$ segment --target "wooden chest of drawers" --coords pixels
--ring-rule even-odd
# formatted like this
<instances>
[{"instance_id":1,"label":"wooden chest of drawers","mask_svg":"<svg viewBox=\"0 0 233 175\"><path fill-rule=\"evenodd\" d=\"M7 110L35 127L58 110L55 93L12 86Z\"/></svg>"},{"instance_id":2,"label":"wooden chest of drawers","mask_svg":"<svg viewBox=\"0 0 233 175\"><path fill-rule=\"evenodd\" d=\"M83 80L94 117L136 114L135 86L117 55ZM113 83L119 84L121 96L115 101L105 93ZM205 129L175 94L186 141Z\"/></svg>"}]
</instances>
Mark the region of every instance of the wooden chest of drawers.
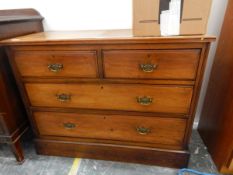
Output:
<instances>
[{"instance_id":1,"label":"wooden chest of drawers","mask_svg":"<svg viewBox=\"0 0 233 175\"><path fill-rule=\"evenodd\" d=\"M119 30L115 31L91 31L59 33L54 32L40 33L4 41L9 55L11 64L29 114L36 137L37 153L49 155L75 156L79 157L153 164L180 168L186 166L189 158L188 143L192 128L192 124L209 47L214 38L197 36L187 37L156 38L150 37L144 38L131 36L131 30Z\"/></svg>"}]
</instances>

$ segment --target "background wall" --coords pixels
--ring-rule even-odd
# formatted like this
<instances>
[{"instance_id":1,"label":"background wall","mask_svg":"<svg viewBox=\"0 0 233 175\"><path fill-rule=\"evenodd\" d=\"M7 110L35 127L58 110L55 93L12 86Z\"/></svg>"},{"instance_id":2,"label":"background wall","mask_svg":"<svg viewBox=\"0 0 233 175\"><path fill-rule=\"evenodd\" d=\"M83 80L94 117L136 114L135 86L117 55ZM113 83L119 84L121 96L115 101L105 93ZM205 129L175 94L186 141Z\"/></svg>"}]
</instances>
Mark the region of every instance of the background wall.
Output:
<instances>
[{"instance_id":1,"label":"background wall","mask_svg":"<svg viewBox=\"0 0 233 175\"><path fill-rule=\"evenodd\" d=\"M57 0L59 1L51 0L0 0L0 9L19 8L34 8L38 10L45 18L44 25L45 23L45 30L76 30L99 29L104 29L127 28L131 28L132 9L131 0Z\"/></svg>"},{"instance_id":2,"label":"background wall","mask_svg":"<svg viewBox=\"0 0 233 175\"><path fill-rule=\"evenodd\" d=\"M194 126L195 129L198 125L198 124L200 117L202 108L204 101L205 96L209 78L211 71L211 69L213 62L215 54L219 36L221 31L221 29L223 22L227 5L228 4L228 0L213 0L212 7L211 11L208 25L208 29L207 33L211 35L213 35L217 37L217 41L211 45L208 61L206 67L206 71L204 76L204 80L203 82L201 91L198 105L196 115Z\"/></svg>"},{"instance_id":3,"label":"background wall","mask_svg":"<svg viewBox=\"0 0 233 175\"><path fill-rule=\"evenodd\" d=\"M38 10L45 18L44 25L46 31L55 30L76 30L99 29L118 29L131 28L132 24L132 0L66 0L52 1L46 0L0 0L0 9L27 8L34 8ZM228 0L213 0L212 8L209 21L208 28L208 34L212 35L219 36L225 12L226 7ZM202 107L204 99L209 77L210 72L216 48L217 42L215 42L211 48L203 85L196 115L196 118L194 127L196 127L198 122Z\"/></svg>"}]
</instances>

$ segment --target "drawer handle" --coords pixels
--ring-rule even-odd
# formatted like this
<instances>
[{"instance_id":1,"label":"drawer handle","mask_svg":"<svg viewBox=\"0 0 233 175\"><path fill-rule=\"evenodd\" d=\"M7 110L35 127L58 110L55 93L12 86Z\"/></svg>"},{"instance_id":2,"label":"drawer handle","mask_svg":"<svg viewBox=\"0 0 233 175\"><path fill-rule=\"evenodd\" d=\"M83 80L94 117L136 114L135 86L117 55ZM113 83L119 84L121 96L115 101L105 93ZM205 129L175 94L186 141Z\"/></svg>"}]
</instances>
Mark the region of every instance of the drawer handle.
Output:
<instances>
[{"instance_id":1,"label":"drawer handle","mask_svg":"<svg viewBox=\"0 0 233 175\"><path fill-rule=\"evenodd\" d=\"M141 127L137 127L136 130L140 135L146 135L150 133L151 133L151 132L150 128Z\"/></svg>"},{"instance_id":2,"label":"drawer handle","mask_svg":"<svg viewBox=\"0 0 233 175\"><path fill-rule=\"evenodd\" d=\"M143 97L137 97L137 102L142 105L147 106L151 104L152 104L153 100L153 98L145 96Z\"/></svg>"},{"instance_id":3,"label":"drawer handle","mask_svg":"<svg viewBox=\"0 0 233 175\"><path fill-rule=\"evenodd\" d=\"M49 63L48 68L51 72L56 72L54 73L60 72L63 68L63 64L57 63L53 63L55 64L50 64Z\"/></svg>"},{"instance_id":4,"label":"drawer handle","mask_svg":"<svg viewBox=\"0 0 233 175\"><path fill-rule=\"evenodd\" d=\"M62 93L63 94L57 94L56 96L58 100L62 102L66 102L71 100L71 95L70 94L66 94Z\"/></svg>"},{"instance_id":5,"label":"drawer handle","mask_svg":"<svg viewBox=\"0 0 233 175\"><path fill-rule=\"evenodd\" d=\"M143 72L149 73L154 72L154 71L158 66L155 64L140 64L140 67Z\"/></svg>"},{"instance_id":6,"label":"drawer handle","mask_svg":"<svg viewBox=\"0 0 233 175\"><path fill-rule=\"evenodd\" d=\"M76 126L76 124L72 123L64 123L63 125L65 129L74 129Z\"/></svg>"}]
</instances>

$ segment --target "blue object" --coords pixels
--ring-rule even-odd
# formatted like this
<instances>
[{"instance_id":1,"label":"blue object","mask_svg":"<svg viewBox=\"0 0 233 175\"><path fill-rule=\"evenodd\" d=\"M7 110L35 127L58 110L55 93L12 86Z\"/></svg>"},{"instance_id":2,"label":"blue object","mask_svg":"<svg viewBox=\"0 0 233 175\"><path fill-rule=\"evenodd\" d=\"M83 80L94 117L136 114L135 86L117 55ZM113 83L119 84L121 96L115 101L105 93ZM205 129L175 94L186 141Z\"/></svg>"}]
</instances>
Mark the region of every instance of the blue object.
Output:
<instances>
[{"instance_id":1,"label":"blue object","mask_svg":"<svg viewBox=\"0 0 233 175\"><path fill-rule=\"evenodd\" d=\"M203 173L195 170L189 169L181 169L180 171L179 169L178 175L185 175L185 173L190 173L194 175L215 175L217 174L213 174Z\"/></svg>"}]
</instances>

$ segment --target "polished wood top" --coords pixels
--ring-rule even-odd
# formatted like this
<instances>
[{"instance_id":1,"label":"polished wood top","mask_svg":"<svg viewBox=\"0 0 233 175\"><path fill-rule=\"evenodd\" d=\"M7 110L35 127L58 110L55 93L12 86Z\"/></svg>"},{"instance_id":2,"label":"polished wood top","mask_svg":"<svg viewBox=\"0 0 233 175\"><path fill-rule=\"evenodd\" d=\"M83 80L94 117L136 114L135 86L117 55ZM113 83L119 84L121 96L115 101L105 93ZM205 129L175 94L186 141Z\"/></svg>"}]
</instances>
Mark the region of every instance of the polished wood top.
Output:
<instances>
[{"instance_id":1,"label":"polished wood top","mask_svg":"<svg viewBox=\"0 0 233 175\"><path fill-rule=\"evenodd\" d=\"M41 20L39 21L43 20L43 18L40 14L39 12L38 12L34 9L12 9L8 10L0 10L0 25L5 23L16 22L28 21Z\"/></svg>"},{"instance_id":2,"label":"polished wood top","mask_svg":"<svg viewBox=\"0 0 233 175\"><path fill-rule=\"evenodd\" d=\"M43 19L39 12L34 9L12 9L10 10L0 10L0 40L8 39L11 38L39 32L43 31L42 21Z\"/></svg>"},{"instance_id":3,"label":"polished wood top","mask_svg":"<svg viewBox=\"0 0 233 175\"><path fill-rule=\"evenodd\" d=\"M19 22L25 21L40 20L41 20L44 18L40 16L34 16L20 15L21 16L17 15L15 16L0 16L0 24L5 23L14 22L21 21Z\"/></svg>"},{"instance_id":4,"label":"polished wood top","mask_svg":"<svg viewBox=\"0 0 233 175\"><path fill-rule=\"evenodd\" d=\"M74 31L65 31L57 32L59 31L48 32L44 32L18 37L2 41L1 43L7 45L29 45L33 44L37 45L44 44L83 44L87 43L89 44L93 43L94 44L99 43L103 44L108 43L172 43L184 43L189 42L187 43L194 42L210 42L215 40L215 37L211 36L198 35L186 36L161 37L133 37L132 30L128 29L123 29L121 30L96 30Z\"/></svg>"}]
</instances>

